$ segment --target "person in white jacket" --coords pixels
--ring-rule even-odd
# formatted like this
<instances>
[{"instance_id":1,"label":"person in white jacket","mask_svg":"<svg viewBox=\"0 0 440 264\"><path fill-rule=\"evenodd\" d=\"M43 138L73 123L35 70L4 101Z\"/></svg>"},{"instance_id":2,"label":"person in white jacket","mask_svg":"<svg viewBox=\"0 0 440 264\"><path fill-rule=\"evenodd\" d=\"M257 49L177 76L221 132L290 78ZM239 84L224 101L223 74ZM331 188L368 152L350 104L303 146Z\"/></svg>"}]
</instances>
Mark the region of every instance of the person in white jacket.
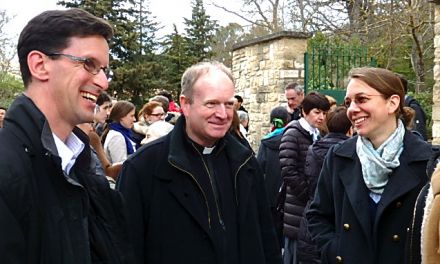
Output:
<instances>
[{"instance_id":1,"label":"person in white jacket","mask_svg":"<svg viewBox=\"0 0 440 264\"><path fill-rule=\"evenodd\" d=\"M135 106L131 102L125 101L118 101L113 107L110 113L109 119L111 121L103 134L102 139L104 143L104 150L109 160L112 164L125 161L130 154L134 153L136 149L136 145L132 138L132 133L131 129L135 121Z\"/></svg>"}]
</instances>

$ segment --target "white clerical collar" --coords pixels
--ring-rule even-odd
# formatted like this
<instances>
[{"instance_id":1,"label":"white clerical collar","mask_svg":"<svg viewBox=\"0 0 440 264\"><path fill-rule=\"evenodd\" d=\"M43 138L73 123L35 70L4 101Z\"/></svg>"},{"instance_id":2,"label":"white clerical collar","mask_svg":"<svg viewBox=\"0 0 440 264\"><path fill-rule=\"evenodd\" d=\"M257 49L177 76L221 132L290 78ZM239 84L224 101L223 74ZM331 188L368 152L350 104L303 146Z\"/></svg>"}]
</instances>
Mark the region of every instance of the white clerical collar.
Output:
<instances>
[{"instance_id":1,"label":"white clerical collar","mask_svg":"<svg viewBox=\"0 0 440 264\"><path fill-rule=\"evenodd\" d=\"M215 147L215 146L211 147L204 147L203 150L203 154L208 155L206 154L211 154L213 151Z\"/></svg>"},{"instance_id":2,"label":"white clerical collar","mask_svg":"<svg viewBox=\"0 0 440 264\"><path fill-rule=\"evenodd\" d=\"M76 160L76 159L80 154L84 148L85 144L73 133L70 133L65 143L57 136L53 133L52 133L57 149L58 154L62 161L62 170L68 175Z\"/></svg>"}]
</instances>

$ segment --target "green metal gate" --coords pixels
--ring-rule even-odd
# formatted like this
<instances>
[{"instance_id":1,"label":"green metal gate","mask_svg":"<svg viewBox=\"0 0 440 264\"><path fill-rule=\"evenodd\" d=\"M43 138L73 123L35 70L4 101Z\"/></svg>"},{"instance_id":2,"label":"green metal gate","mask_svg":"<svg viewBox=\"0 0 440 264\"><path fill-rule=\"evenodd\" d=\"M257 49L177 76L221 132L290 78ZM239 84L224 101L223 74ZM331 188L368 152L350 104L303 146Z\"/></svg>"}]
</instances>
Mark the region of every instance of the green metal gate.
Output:
<instances>
[{"instance_id":1,"label":"green metal gate","mask_svg":"<svg viewBox=\"0 0 440 264\"><path fill-rule=\"evenodd\" d=\"M346 78L351 68L365 66L376 66L376 60L368 56L368 49L365 47L357 47L338 45L324 44L326 45L319 44L321 45L311 45L308 50L304 55L305 69L305 94L309 91L314 90L324 94L329 95L335 98L340 105L343 101L345 96Z\"/></svg>"}]
</instances>

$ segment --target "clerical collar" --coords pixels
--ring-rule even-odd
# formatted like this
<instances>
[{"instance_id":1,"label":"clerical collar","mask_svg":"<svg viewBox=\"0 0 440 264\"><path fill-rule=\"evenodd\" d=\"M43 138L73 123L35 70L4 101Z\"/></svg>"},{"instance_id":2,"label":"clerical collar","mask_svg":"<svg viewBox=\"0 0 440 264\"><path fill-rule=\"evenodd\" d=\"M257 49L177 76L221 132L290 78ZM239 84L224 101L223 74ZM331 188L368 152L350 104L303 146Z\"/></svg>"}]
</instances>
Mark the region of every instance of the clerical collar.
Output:
<instances>
[{"instance_id":1,"label":"clerical collar","mask_svg":"<svg viewBox=\"0 0 440 264\"><path fill-rule=\"evenodd\" d=\"M206 147L202 146L194 141L185 133L185 136L189 143L193 145L198 151L204 155L209 155L215 153L215 150L218 149L219 144L222 140L220 138L220 141L216 142L216 144L211 147ZM220 145L221 147L221 144Z\"/></svg>"},{"instance_id":2,"label":"clerical collar","mask_svg":"<svg viewBox=\"0 0 440 264\"><path fill-rule=\"evenodd\" d=\"M212 147L203 147L203 151L202 153L206 155L209 154L211 154L216 146L215 145Z\"/></svg>"}]
</instances>

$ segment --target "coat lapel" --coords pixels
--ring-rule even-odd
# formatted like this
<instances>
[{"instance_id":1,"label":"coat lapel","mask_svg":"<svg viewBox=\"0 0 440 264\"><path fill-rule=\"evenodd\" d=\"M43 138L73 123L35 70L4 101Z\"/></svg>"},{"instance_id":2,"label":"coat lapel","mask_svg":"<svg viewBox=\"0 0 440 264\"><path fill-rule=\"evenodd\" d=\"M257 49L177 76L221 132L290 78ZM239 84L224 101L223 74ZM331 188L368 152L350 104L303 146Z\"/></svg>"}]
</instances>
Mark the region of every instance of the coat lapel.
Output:
<instances>
[{"instance_id":1,"label":"coat lapel","mask_svg":"<svg viewBox=\"0 0 440 264\"><path fill-rule=\"evenodd\" d=\"M346 190L348 199L359 222L366 238L371 237L371 220L369 208L369 197L368 192L362 177L361 166L359 159L356 158L351 162L352 166L346 166L339 174L342 182ZM371 241L368 239L369 242L371 246Z\"/></svg>"},{"instance_id":2,"label":"coat lapel","mask_svg":"<svg viewBox=\"0 0 440 264\"><path fill-rule=\"evenodd\" d=\"M421 176L414 171L412 166L408 164L407 156L406 158L404 155L400 162L400 166L396 170L392 172L380 202L378 205L376 217L376 225L382 214L387 207L392 203L396 201L401 196L417 187L420 183Z\"/></svg>"},{"instance_id":3,"label":"coat lapel","mask_svg":"<svg viewBox=\"0 0 440 264\"><path fill-rule=\"evenodd\" d=\"M177 202L181 204L182 206L194 219L209 236L213 240L211 236L209 231L208 214L208 210L205 203L200 203L200 199L197 195L197 192L194 191L194 185L190 183L191 182L184 177L191 177L190 175L186 175L183 177L174 177L169 184L169 190L171 194L175 197Z\"/></svg>"}]
</instances>

